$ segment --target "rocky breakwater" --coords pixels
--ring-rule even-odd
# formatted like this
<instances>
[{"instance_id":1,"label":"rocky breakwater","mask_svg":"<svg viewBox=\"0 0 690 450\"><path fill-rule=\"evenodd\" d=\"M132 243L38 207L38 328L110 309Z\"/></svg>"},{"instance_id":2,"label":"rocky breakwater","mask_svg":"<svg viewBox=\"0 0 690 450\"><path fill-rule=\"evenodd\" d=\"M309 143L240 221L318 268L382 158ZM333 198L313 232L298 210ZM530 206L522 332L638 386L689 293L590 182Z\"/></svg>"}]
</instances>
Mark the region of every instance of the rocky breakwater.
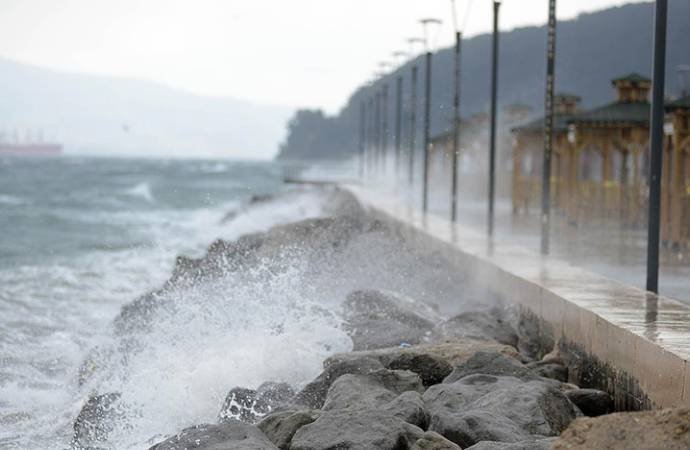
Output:
<instances>
[{"instance_id":1,"label":"rocky breakwater","mask_svg":"<svg viewBox=\"0 0 690 450\"><path fill-rule=\"evenodd\" d=\"M613 400L604 392L582 389L567 383L567 369L556 354L540 358L534 352L539 335L512 309L476 286L470 277L454 270L436 255L415 253L390 225L371 218L350 196L332 192L333 213L328 217L300 221L230 241L216 241L202 258L179 258L172 278L160 289L125 306L113 323L118 345L109 349L94 349L80 373L80 382L91 392L74 424L73 448L114 448L109 440L114 429L126 434L127 426L115 425L140 413L122 402L122 392L98 392L99 381L113 365L125 365L147 345L146 334L158 325L159 317L174 314L186 297L172 294L194 286L205 286L239 271L260 284L272 274L285 270L285 264L307 263L300 282L311 289L326 279L330 297L335 297L341 328L351 341L351 351L333 354L323 362L323 371L311 380L293 382L265 379L255 388L229 385L214 421L187 427L171 437L149 434L148 446L154 450L193 449L281 449L302 450L335 449L547 449L576 418L609 413ZM446 319L441 312L449 301L461 311ZM333 314L333 308L324 304L322 315ZM271 333L282 334L284 324L275 326ZM382 241L387 253L393 247L397 253L380 254Z\"/></svg>"},{"instance_id":2,"label":"rocky breakwater","mask_svg":"<svg viewBox=\"0 0 690 450\"><path fill-rule=\"evenodd\" d=\"M463 314L446 321L439 320L434 310L391 292L353 291L343 304L347 327L355 345L353 352L333 355L325 361L322 373L294 394L289 386L270 384L255 391L237 388L230 391L216 423L194 426L150 448L155 450L190 449L288 449L297 450L344 449L548 449L573 420L584 415L577 404L582 398L577 387L542 375L538 368L545 364L558 365L558 358L551 356L540 363L525 364L526 357L517 351L516 344L532 337L521 335L499 311ZM606 393L586 391L597 399L600 409L592 411L590 404L580 403L595 414L607 412L612 403Z\"/></svg>"}]
</instances>

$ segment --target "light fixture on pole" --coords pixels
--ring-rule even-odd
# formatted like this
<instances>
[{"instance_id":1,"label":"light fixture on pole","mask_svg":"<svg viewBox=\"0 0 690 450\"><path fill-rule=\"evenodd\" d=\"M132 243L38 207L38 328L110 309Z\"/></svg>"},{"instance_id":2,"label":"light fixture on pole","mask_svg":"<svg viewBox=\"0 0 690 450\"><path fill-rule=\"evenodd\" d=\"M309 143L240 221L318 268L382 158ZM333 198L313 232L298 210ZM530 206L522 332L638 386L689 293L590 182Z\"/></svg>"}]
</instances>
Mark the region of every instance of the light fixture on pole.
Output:
<instances>
[{"instance_id":1,"label":"light fixture on pole","mask_svg":"<svg viewBox=\"0 0 690 450\"><path fill-rule=\"evenodd\" d=\"M493 30L492 53L491 88L490 136L489 149L489 177L488 200L488 235L491 240L494 234L495 184L496 148L496 132L497 100L498 78L498 56L499 32L498 28L501 0L493 0Z\"/></svg>"},{"instance_id":2,"label":"light fixture on pole","mask_svg":"<svg viewBox=\"0 0 690 450\"><path fill-rule=\"evenodd\" d=\"M424 145L423 149L422 198L422 210L425 214L428 210L428 173L430 142L431 105L432 81L432 63L433 47L435 44L435 36L430 40L431 28L441 26L442 20L431 18L420 19L424 33L424 41L426 53L425 56L425 91L424 114L424 132L423 139Z\"/></svg>"}]
</instances>

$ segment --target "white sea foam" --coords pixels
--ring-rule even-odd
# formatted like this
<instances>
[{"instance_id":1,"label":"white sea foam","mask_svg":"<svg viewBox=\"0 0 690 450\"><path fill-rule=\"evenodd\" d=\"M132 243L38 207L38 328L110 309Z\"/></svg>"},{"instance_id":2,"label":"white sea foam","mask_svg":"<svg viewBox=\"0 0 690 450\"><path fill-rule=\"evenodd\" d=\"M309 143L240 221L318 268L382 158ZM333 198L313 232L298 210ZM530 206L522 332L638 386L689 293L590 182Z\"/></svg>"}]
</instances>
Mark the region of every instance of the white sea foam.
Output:
<instances>
[{"instance_id":1,"label":"white sea foam","mask_svg":"<svg viewBox=\"0 0 690 450\"><path fill-rule=\"evenodd\" d=\"M95 250L72 257L55 257L50 264L15 266L0 269L0 308L4 324L11 324L14 333L0 335L0 353L8 363L0 372L0 448L35 449L63 449L71 438L71 424L90 392L77 386L77 372L88 351L95 346L107 347L113 340L107 325L118 313L121 305L162 284L170 276L176 254L200 255L215 238L234 239L245 233L264 230L274 225L323 214L319 198L310 194L305 196L294 195L294 207L284 206L282 200L256 205L246 210L232 221L222 225L221 220L228 210L241 208L238 202L229 202L216 207L193 210L109 211L86 211L78 215L79 220L111 224L126 228L145 245L115 250L109 249ZM142 419L130 424L139 431L137 443L121 434L113 448L147 448L143 443L147 426L164 433L173 432L178 425L200 419L213 419L227 385L261 383L259 372L266 368L265 376L276 376L282 371L284 379L297 380L317 370L324 353L323 342L309 341L309 331L295 329L288 344L271 335L262 321L273 307L287 320L295 316L274 302L284 293L286 301L297 303L295 296L289 294L288 274L266 286L236 286L230 283L178 295L190 299L181 316L162 317L159 329L168 331L151 334L146 353L134 357L126 373L112 370L108 384L92 387L101 389L121 387L126 399L139 395L148 401L136 403L142 410ZM280 365L278 358L299 341L305 354L294 357L305 362L300 370L293 362ZM240 305L253 305L257 315L240 315ZM158 386L159 391L144 395L152 382ZM206 309L201 308L203 298L210 299ZM180 334L168 332L180 325ZM262 348L260 353L252 353L251 348ZM171 415L161 414L170 407ZM221 306L228 307L223 316ZM220 322L221 316L231 321ZM300 320L292 320L295 328Z\"/></svg>"},{"instance_id":2,"label":"white sea foam","mask_svg":"<svg viewBox=\"0 0 690 450\"><path fill-rule=\"evenodd\" d=\"M124 193L131 196L140 198L150 203L153 203L155 199L151 191L151 188L148 182L142 182L130 188L125 190Z\"/></svg>"}]
</instances>

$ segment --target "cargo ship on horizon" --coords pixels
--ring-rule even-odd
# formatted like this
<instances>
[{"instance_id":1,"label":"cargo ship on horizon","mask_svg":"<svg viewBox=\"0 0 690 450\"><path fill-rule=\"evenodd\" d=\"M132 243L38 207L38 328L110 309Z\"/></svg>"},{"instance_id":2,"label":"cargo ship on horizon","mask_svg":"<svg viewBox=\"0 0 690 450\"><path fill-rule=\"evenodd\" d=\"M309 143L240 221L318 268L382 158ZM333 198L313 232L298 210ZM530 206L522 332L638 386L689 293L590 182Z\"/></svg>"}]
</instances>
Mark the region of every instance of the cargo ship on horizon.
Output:
<instances>
[{"instance_id":1,"label":"cargo ship on horizon","mask_svg":"<svg viewBox=\"0 0 690 450\"><path fill-rule=\"evenodd\" d=\"M62 145L57 143L6 143L0 142L0 156L58 156L62 154Z\"/></svg>"}]
</instances>

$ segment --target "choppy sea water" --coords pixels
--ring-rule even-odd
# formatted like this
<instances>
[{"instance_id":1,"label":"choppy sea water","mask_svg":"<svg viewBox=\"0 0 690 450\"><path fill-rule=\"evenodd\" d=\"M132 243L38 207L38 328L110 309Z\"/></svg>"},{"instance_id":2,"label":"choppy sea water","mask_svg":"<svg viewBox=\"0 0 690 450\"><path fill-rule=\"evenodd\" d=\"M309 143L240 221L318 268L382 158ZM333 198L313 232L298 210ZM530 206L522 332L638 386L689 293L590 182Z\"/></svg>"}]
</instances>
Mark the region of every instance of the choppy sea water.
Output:
<instances>
[{"instance_id":1,"label":"choppy sea water","mask_svg":"<svg viewBox=\"0 0 690 450\"><path fill-rule=\"evenodd\" d=\"M91 392L122 391L130 415L123 428L112 431L111 448L147 448L152 437L166 435L190 424L214 420L229 384L250 386L270 378L295 382L314 375L329 352L347 349L349 342L338 329L337 322L326 318L316 320L304 312L305 303L293 286L300 281L295 266L259 285L234 279L191 292L177 293L189 300L174 314L159 320L170 322L147 334L146 349L127 360L127 369L119 370L117 359L110 361L109 376L80 387L76 373L93 348L107 351L118 344L113 341L111 323L122 305L160 286L170 275L177 254L200 255L215 238L232 239L279 224L321 215L322 204L310 195L300 195L289 201L246 210L242 208L253 194L274 194L283 190L280 167L273 163L185 160L137 160L64 157L55 159L0 159L0 413L0 449L68 449L73 421ZM224 215L235 210L238 214L233 220L222 224ZM276 317L284 333L275 335Z\"/></svg>"}]
</instances>

